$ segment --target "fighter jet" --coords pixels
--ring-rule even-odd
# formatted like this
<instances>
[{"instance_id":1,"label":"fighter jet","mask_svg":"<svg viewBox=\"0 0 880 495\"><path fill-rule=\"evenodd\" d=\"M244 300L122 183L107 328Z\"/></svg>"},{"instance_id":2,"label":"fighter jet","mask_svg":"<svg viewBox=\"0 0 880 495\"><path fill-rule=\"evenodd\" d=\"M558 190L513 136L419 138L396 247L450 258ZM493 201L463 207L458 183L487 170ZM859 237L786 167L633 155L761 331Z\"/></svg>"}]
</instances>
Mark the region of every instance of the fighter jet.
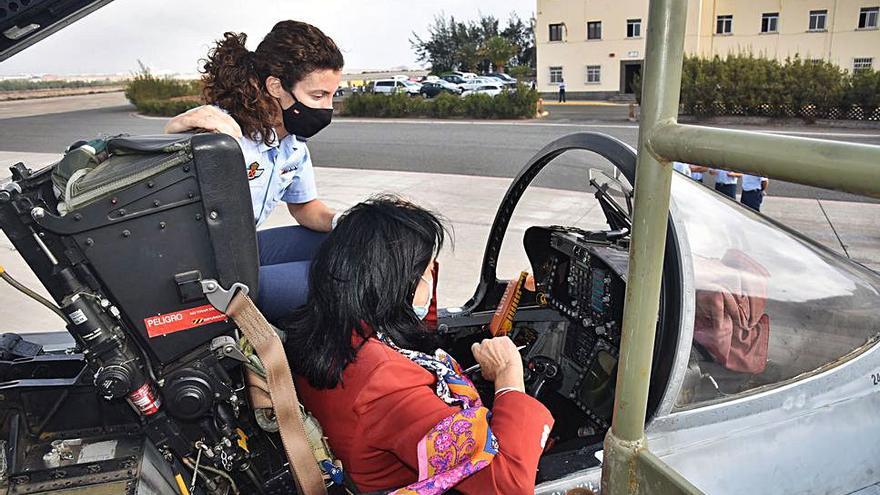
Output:
<instances>
[{"instance_id":1,"label":"fighter jet","mask_svg":"<svg viewBox=\"0 0 880 495\"><path fill-rule=\"evenodd\" d=\"M211 173L215 170L233 170L242 157L234 140L220 135L119 137L104 142L108 165L81 174L70 198L56 188L58 165L35 171L20 163L0 188L0 226L55 300L43 302L70 322L66 331L38 338L8 334L0 342L0 487L11 493L67 493L78 490L106 493L253 493L297 490L271 410L246 396L243 369L253 364L247 349L240 348L239 327L222 313L237 288L256 287L255 233L248 217L250 201L224 192L248 186L245 174ZM874 418L880 404L880 356L877 351L880 278L877 273L681 175L674 175L652 370L646 435L654 453L705 493L869 493L880 480L880 428ZM536 494L556 494L579 488L599 490L603 441L612 419L623 310L628 271L636 154L630 146L602 134L580 133L554 141L528 160L502 200L490 231L474 295L464 306L432 310L431 324L464 366L473 365L468 346L489 335L508 335L523 351L528 392L546 405L556 419L539 466ZM498 279L498 259L514 213L534 178L563 153L583 149L606 159L609 169L583 169L589 191L600 206L602 228L549 224L529 227L519 247L530 263L528 273L512 280ZM0 60L108 2L19 2L0 23ZM224 221L214 221L220 204Z\"/></svg>"}]
</instances>

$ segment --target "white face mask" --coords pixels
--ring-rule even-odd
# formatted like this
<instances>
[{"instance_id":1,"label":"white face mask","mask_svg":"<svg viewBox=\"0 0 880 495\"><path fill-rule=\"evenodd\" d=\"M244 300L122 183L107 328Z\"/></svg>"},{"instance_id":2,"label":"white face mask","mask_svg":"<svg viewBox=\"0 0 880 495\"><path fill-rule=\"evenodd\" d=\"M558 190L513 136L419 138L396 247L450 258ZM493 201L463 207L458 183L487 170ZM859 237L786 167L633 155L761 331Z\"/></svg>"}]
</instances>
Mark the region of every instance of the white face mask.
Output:
<instances>
[{"instance_id":1,"label":"white face mask","mask_svg":"<svg viewBox=\"0 0 880 495\"><path fill-rule=\"evenodd\" d=\"M415 313L419 320L423 320L428 314L432 299L433 290L433 286L432 281L427 280L424 276L420 276L421 280L428 284L428 296L427 300L423 306L418 306L414 304L413 305L414 314Z\"/></svg>"}]
</instances>

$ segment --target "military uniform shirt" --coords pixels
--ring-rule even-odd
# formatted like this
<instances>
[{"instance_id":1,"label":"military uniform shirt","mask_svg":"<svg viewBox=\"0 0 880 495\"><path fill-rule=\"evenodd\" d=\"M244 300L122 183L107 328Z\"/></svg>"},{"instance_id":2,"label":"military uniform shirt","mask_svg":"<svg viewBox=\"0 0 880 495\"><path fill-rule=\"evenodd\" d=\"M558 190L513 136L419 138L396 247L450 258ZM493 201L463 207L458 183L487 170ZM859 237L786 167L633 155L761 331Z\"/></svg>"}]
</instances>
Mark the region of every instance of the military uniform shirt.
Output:
<instances>
[{"instance_id":1,"label":"military uniform shirt","mask_svg":"<svg viewBox=\"0 0 880 495\"><path fill-rule=\"evenodd\" d=\"M689 165L681 162L672 161L673 169L691 178L691 171Z\"/></svg>"},{"instance_id":2,"label":"military uniform shirt","mask_svg":"<svg viewBox=\"0 0 880 495\"><path fill-rule=\"evenodd\" d=\"M243 136L239 141L244 156L254 213L255 223L258 226L265 221L279 202L299 204L308 202L317 198L317 193L312 162L306 143L289 134L280 141L274 140L272 145L267 145L261 142Z\"/></svg>"},{"instance_id":3,"label":"military uniform shirt","mask_svg":"<svg viewBox=\"0 0 880 495\"><path fill-rule=\"evenodd\" d=\"M766 178L759 176L744 174L742 177L742 191L749 191L758 190L762 188L762 182Z\"/></svg>"},{"instance_id":4,"label":"military uniform shirt","mask_svg":"<svg viewBox=\"0 0 880 495\"><path fill-rule=\"evenodd\" d=\"M736 184L738 178L735 176L730 176L728 172L723 170L716 170L715 182L719 184Z\"/></svg>"}]
</instances>

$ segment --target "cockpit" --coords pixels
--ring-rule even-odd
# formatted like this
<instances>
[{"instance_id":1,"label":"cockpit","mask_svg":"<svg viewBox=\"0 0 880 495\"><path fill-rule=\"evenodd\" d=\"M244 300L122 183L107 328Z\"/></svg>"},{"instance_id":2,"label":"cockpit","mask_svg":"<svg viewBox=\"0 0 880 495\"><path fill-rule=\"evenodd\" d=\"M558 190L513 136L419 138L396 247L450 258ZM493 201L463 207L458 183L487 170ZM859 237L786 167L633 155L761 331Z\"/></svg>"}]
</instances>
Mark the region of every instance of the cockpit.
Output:
<instances>
[{"instance_id":1,"label":"cockpit","mask_svg":"<svg viewBox=\"0 0 880 495\"><path fill-rule=\"evenodd\" d=\"M649 429L652 418L738 398L775 388L834 366L870 347L878 338L871 311L880 304L880 277L874 272L842 257L771 219L744 208L682 174L674 174L661 296L659 303L653 367L650 374ZM512 319L508 335L523 349L528 392L546 404L557 420L538 472L539 483L598 465L602 456L583 455L600 451L612 417L625 293L628 275L634 157L602 151L604 141L588 147L616 167L590 170L587 181L592 192L583 205L599 222L574 215L581 225L534 225L522 230L521 239L506 239L508 245L502 250L503 237L528 183L561 152L547 149L526 166L511 186L495 220L483 262L481 282L473 299L463 308L441 314L440 330L453 339L460 359L467 364L465 344L484 337L494 315L507 314ZM513 248L522 248L535 282L534 291L520 288L514 314L504 305L513 282L495 278L500 256ZM621 143L612 143L616 151L627 148Z\"/></svg>"}]
</instances>

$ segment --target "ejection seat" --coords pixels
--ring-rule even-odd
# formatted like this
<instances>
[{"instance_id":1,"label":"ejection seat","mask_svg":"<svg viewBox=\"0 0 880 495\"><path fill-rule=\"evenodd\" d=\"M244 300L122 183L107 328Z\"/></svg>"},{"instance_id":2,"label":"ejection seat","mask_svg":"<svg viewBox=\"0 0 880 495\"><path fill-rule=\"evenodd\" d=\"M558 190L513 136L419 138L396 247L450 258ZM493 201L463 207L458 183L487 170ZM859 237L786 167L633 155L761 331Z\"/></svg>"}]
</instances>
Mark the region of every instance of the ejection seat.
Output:
<instances>
[{"instance_id":1,"label":"ejection seat","mask_svg":"<svg viewBox=\"0 0 880 495\"><path fill-rule=\"evenodd\" d=\"M224 134L118 137L94 141L69 151L53 171L53 192L58 198L57 211L44 213L36 222L59 238L46 240L62 243L72 256L82 256L103 290L159 362L165 364L222 334L231 334L235 324L213 309L205 295L205 285L227 290L240 283L248 288L252 298L256 298L258 275L258 251L248 184L238 142Z\"/></svg>"},{"instance_id":2,"label":"ejection seat","mask_svg":"<svg viewBox=\"0 0 880 495\"><path fill-rule=\"evenodd\" d=\"M259 262L251 199L240 147L234 139L221 133L191 135L125 136L75 143L54 167L33 173L20 164L13 169L15 196L6 191L6 206L0 210L2 227L57 302L85 296L122 319L125 329L146 356L151 376L156 369L163 378L166 407L179 417L191 419L212 411L211 401L220 394L201 393L194 395L165 374L187 373L187 379L205 381L199 360L205 351L236 354L235 329L248 337L265 364L268 382L247 371L252 409L275 408L276 428L289 432L281 437L297 483L319 493L323 487L312 437L320 438L320 429L312 419L301 417L288 365L275 333L246 296L256 298ZM73 311L68 314L73 327L90 321L86 313ZM64 287L82 287L82 282L92 289L66 295ZM101 331L101 327L80 337L87 342ZM310 438L306 438L303 423L311 421ZM189 450L188 445L177 443L179 455ZM151 399L151 415L161 403ZM249 360L238 351L237 361Z\"/></svg>"}]
</instances>

